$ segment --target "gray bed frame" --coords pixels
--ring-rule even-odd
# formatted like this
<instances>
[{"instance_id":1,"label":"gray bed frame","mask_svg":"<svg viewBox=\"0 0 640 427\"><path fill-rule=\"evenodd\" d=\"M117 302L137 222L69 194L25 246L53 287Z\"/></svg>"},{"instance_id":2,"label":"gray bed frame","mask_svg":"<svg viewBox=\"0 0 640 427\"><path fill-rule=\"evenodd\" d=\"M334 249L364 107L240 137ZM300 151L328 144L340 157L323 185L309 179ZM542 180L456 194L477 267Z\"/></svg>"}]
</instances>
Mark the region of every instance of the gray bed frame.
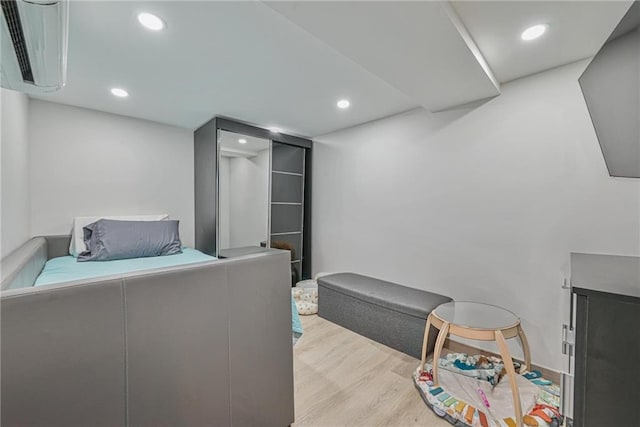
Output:
<instances>
[{"instance_id":1,"label":"gray bed frame","mask_svg":"<svg viewBox=\"0 0 640 427\"><path fill-rule=\"evenodd\" d=\"M67 254L70 236L34 237L1 261L1 426L12 426L285 426L294 422L289 252L276 250L242 257L39 287L32 286L47 259Z\"/></svg>"}]
</instances>

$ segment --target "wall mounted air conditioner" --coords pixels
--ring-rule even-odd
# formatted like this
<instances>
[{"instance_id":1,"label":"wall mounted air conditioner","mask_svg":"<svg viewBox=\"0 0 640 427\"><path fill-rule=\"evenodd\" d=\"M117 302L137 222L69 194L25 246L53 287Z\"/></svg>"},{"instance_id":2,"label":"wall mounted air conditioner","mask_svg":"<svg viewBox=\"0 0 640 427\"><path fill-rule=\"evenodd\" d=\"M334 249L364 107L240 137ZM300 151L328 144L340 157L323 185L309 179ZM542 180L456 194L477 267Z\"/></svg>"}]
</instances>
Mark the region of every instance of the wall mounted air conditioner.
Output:
<instances>
[{"instance_id":1,"label":"wall mounted air conditioner","mask_svg":"<svg viewBox=\"0 0 640 427\"><path fill-rule=\"evenodd\" d=\"M68 0L2 0L2 17L0 25L1 59L0 66L2 87L29 93L39 93L56 91L63 87L66 81L68 30Z\"/></svg>"}]
</instances>

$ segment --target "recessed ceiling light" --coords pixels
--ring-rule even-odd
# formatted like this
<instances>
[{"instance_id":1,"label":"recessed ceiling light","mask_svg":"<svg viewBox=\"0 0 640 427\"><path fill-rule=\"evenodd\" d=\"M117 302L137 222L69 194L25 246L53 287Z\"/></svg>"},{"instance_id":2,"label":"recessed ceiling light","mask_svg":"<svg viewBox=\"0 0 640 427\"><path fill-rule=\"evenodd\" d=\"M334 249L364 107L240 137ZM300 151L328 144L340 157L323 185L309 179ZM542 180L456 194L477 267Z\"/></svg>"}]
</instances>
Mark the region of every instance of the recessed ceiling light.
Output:
<instances>
[{"instance_id":1,"label":"recessed ceiling light","mask_svg":"<svg viewBox=\"0 0 640 427\"><path fill-rule=\"evenodd\" d=\"M269 130L273 133L281 133L282 131L282 129L278 127L270 127Z\"/></svg>"},{"instance_id":2,"label":"recessed ceiling light","mask_svg":"<svg viewBox=\"0 0 640 427\"><path fill-rule=\"evenodd\" d=\"M139 23L148 29L155 31L162 30L165 26L165 22L159 17L150 13L141 13L137 16Z\"/></svg>"},{"instance_id":3,"label":"recessed ceiling light","mask_svg":"<svg viewBox=\"0 0 640 427\"><path fill-rule=\"evenodd\" d=\"M522 32L521 36L522 40L527 41L533 40L538 38L545 33L547 29L547 25L543 24L538 24L528 28Z\"/></svg>"},{"instance_id":4,"label":"recessed ceiling light","mask_svg":"<svg viewBox=\"0 0 640 427\"><path fill-rule=\"evenodd\" d=\"M350 101L346 99L342 99L337 102L337 107L341 109L345 109L349 108L350 104Z\"/></svg>"},{"instance_id":5,"label":"recessed ceiling light","mask_svg":"<svg viewBox=\"0 0 640 427\"><path fill-rule=\"evenodd\" d=\"M242 138L237 141L241 144L245 144L247 141L246 139Z\"/></svg>"},{"instance_id":6,"label":"recessed ceiling light","mask_svg":"<svg viewBox=\"0 0 640 427\"><path fill-rule=\"evenodd\" d=\"M112 88L110 91L114 96L122 98L127 97L129 95L127 91L121 88Z\"/></svg>"}]
</instances>

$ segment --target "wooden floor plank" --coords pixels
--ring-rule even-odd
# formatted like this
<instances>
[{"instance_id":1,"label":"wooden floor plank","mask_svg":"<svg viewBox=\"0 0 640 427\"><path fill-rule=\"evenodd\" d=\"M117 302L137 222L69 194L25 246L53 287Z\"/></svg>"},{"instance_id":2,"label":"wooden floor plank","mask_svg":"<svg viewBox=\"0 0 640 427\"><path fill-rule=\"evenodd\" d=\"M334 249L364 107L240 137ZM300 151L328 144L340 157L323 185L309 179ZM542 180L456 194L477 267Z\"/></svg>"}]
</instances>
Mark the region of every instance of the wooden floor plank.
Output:
<instances>
[{"instance_id":1,"label":"wooden floor plank","mask_svg":"<svg viewBox=\"0 0 640 427\"><path fill-rule=\"evenodd\" d=\"M296 427L311 426L315 427L368 426L409 426L442 427L451 425L430 411L422 400L411 379L411 373L420 364L418 360L368 339L316 316L302 316L304 335L294 348Z\"/></svg>"}]
</instances>

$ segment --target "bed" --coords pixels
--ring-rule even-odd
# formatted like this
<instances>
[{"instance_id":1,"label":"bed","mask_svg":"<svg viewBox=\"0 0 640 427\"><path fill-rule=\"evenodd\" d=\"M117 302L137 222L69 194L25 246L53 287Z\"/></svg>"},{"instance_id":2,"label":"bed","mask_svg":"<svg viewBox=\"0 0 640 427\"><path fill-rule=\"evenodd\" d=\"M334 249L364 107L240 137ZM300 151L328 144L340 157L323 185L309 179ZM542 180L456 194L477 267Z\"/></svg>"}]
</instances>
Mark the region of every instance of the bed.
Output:
<instances>
[{"instance_id":1,"label":"bed","mask_svg":"<svg viewBox=\"0 0 640 427\"><path fill-rule=\"evenodd\" d=\"M186 247L180 255L163 256L156 259L81 263L68 254L70 236L46 236L31 239L4 259L0 268L1 360L1 425L86 425L99 426L158 425L290 425L293 421L293 362L292 358L289 253L277 250L230 259L218 260ZM261 375L254 375L256 365Z\"/></svg>"},{"instance_id":2,"label":"bed","mask_svg":"<svg viewBox=\"0 0 640 427\"><path fill-rule=\"evenodd\" d=\"M76 257L70 255L54 258L47 261L32 286L48 285L103 277L114 276L135 272L164 268L217 260L217 258L203 253L193 248L183 247L182 253L166 256L127 259L99 262L78 262ZM291 298L292 326L292 339L294 346L301 337L303 330L296 305L292 296Z\"/></svg>"},{"instance_id":3,"label":"bed","mask_svg":"<svg viewBox=\"0 0 640 427\"><path fill-rule=\"evenodd\" d=\"M76 257L69 255L51 259L46 262L41 272L34 282L34 286L38 286L117 275L140 271L179 266L195 263L212 261L217 259L192 248L184 247L181 253L173 255L105 261L78 262Z\"/></svg>"}]
</instances>

